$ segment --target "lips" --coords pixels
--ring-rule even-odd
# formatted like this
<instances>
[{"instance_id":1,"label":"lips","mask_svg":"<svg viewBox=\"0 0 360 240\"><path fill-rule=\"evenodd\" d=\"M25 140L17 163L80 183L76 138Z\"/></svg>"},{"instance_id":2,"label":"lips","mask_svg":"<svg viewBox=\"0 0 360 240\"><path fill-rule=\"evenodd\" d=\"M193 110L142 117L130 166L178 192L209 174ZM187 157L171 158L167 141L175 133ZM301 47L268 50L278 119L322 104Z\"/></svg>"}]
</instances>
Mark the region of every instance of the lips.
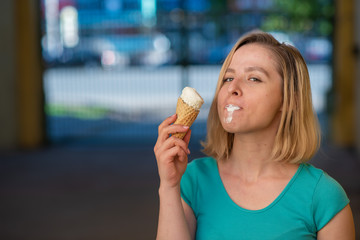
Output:
<instances>
[{"instance_id":1,"label":"lips","mask_svg":"<svg viewBox=\"0 0 360 240\"><path fill-rule=\"evenodd\" d=\"M237 105L231 104L229 104L224 107L228 110L226 111L233 111L242 109L243 108Z\"/></svg>"}]
</instances>

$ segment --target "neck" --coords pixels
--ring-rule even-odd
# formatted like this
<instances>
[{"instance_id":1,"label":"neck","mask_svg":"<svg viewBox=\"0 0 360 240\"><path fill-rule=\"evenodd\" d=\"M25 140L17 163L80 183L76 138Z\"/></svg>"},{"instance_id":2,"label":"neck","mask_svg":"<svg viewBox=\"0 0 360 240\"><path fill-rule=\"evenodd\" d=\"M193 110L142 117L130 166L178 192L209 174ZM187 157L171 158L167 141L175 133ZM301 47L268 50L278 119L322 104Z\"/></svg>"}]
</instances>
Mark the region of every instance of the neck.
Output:
<instances>
[{"instance_id":1,"label":"neck","mask_svg":"<svg viewBox=\"0 0 360 240\"><path fill-rule=\"evenodd\" d=\"M223 162L224 169L230 174L237 175L247 181L255 182L260 177L265 176L273 176L280 173L289 164L286 164L275 162L270 159L281 116L279 113L278 115L271 124L271 125L260 130L249 132L235 133L233 145L229 158Z\"/></svg>"},{"instance_id":2,"label":"neck","mask_svg":"<svg viewBox=\"0 0 360 240\"><path fill-rule=\"evenodd\" d=\"M278 172L281 163L274 162L270 158L274 142L275 136L274 134L260 134L256 136L255 134L235 134L233 146L229 159L225 160L224 165L229 173L237 175L247 181L251 181L252 182L257 181L258 177L271 175Z\"/></svg>"}]
</instances>

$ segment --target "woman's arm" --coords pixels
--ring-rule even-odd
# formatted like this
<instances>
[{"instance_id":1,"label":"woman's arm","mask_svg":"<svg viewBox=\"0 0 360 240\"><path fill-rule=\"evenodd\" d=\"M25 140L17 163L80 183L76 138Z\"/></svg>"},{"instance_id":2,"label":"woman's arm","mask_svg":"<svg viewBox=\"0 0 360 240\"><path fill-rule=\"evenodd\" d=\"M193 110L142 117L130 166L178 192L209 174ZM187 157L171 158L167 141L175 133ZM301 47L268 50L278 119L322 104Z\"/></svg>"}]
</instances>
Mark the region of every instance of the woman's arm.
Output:
<instances>
[{"instance_id":1,"label":"woman's arm","mask_svg":"<svg viewBox=\"0 0 360 240\"><path fill-rule=\"evenodd\" d=\"M157 237L157 240L164 239L166 240L171 239L187 240L194 239L195 232L191 233L189 225L187 221L187 217L188 211L183 208L182 201L180 195L180 189L162 189L161 186L159 190L160 202L160 206Z\"/></svg>"},{"instance_id":2,"label":"woman's arm","mask_svg":"<svg viewBox=\"0 0 360 240\"><path fill-rule=\"evenodd\" d=\"M350 206L348 205L336 215L334 216L332 220L328 223L318 232L317 237L318 240L355 240L355 230L352 212Z\"/></svg>"},{"instance_id":3,"label":"woman's arm","mask_svg":"<svg viewBox=\"0 0 360 240\"><path fill-rule=\"evenodd\" d=\"M182 199L182 203L185 215L185 219L186 218L190 233L192 239L195 239L196 230L197 222L193 211L191 207Z\"/></svg>"},{"instance_id":4,"label":"woman's arm","mask_svg":"<svg viewBox=\"0 0 360 240\"><path fill-rule=\"evenodd\" d=\"M193 239L187 221L187 211L184 211L181 198L180 189L180 181L187 167L187 154L189 154L188 145L190 138L191 131L184 126L171 124L177 119L175 114L164 121L159 127L159 135L154 150L157 162L160 181L159 196L160 200L159 219L158 223L157 240L167 240L171 239L188 240ZM185 132L188 131L183 140L169 135L178 132Z\"/></svg>"}]
</instances>

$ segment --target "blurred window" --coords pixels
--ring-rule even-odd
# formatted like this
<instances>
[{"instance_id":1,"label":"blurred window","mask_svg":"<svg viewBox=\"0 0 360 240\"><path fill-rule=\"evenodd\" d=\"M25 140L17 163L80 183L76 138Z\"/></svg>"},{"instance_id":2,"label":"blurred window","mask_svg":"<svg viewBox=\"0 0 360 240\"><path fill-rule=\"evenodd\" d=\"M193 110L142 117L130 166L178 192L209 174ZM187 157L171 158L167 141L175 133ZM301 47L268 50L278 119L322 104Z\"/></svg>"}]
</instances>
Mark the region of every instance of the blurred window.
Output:
<instances>
[{"instance_id":1,"label":"blurred window","mask_svg":"<svg viewBox=\"0 0 360 240\"><path fill-rule=\"evenodd\" d=\"M95 143L118 144L131 141L153 144L157 134L157 125L166 117L174 113L177 99L183 87L189 85L196 88L206 100L193 132L193 138L203 139L206 131L206 118L212 99L221 65L229 51L240 35L250 30L257 28L270 32L281 42L288 42L300 50L308 64L311 78L314 105L322 124L326 126L327 96L332 84L332 44L334 5L332 0L195 0L41 0L42 53L45 70L43 78L45 93L45 109L47 120L47 134L50 141L55 144L61 143L70 144Z\"/></svg>"}]
</instances>

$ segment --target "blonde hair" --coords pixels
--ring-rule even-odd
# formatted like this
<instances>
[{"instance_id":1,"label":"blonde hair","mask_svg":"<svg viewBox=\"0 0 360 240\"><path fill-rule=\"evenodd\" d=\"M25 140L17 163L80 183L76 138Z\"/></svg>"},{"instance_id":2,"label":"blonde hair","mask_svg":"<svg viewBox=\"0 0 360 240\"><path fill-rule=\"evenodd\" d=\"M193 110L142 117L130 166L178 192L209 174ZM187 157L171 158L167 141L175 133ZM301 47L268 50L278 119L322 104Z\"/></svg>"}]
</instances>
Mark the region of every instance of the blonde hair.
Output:
<instances>
[{"instance_id":1,"label":"blonde hair","mask_svg":"<svg viewBox=\"0 0 360 240\"><path fill-rule=\"evenodd\" d=\"M317 117L313 109L311 93L309 73L305 62L299 51L294 47L284 43L280 43L270 34L259 31L255 31L247 34L240 38L228 55L221 68L214 98L210 108L207 125L207 134L206 141L202 143L204 153L217 159L227 159L229 156L233 147L234 134L225 131L221 124L217 108L218 93L222 86L224 74L228 67L236 50L245 45L253 43L259 44L267 48L275 57L277 61L277 70L283 81L283 102L281 119L275 139L271 157L273 161L296 163L306 162L316 153L320 145L320 129Z\"/></svg>"}]
</instances>

